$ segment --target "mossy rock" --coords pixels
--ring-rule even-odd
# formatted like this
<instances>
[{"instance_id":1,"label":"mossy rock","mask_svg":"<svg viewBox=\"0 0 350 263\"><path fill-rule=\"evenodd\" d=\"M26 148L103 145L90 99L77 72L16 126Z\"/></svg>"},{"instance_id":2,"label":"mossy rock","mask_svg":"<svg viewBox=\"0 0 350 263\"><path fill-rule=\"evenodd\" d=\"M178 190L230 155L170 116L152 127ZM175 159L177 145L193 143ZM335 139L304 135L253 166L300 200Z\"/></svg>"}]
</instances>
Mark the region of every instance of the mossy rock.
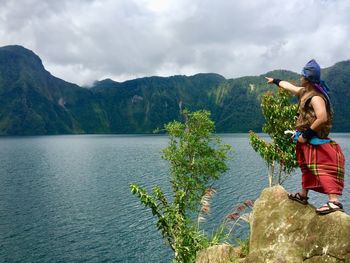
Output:
<instances>
[{"instance_id":1,"label":"mossy rock","mask_svg":"<svg viewBox=\"0 0 350 263\"><path fill-rule=\"evenodd\" d=\"M338 211L327 215L320 216L315 213L315 208L311 205L303 205L289 199L286 191L280 186L264 189L259 199L255 203L252 216L250 242L250 252L246 259L246 263L273 262L287 263L310 262L343 262L350 263L350 216L344 213Z\"/></svg>"}]
</instances>

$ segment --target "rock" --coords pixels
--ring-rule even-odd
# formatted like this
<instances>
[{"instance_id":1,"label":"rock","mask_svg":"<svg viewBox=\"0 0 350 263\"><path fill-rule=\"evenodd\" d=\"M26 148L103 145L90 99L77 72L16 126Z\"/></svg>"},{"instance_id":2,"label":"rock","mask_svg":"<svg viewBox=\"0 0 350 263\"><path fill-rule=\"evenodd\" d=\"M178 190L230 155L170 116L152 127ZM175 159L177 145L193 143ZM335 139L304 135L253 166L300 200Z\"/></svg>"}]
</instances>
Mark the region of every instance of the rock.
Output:
<instances>
[{"instance_id":1,"label":"rock","mask_svg":"<svg viewBox=\"0 0 350 263\"><path fill-rule=\"evenodd\" d=\"M238 248L233 247L227 244L222 244L220 245L216 245L203 250L199 252L196 259L196 263L230 263L243 262L241 261L244 260L239 258L240 253L240 249Z\"/></svg>"},{"instance_id":2,"label":"rock","mask_svg":"<svg viewBox=\"0 0 350 263\"><path fill-rule=\"evenodd\" d=\"M303 262L307 263L338 262L343 262L350 263L350 216L344 213L338 211L327 215L320 216L315 213L315 207L308 205L303 205L289 199L286 191L280 186L275 186L264 190L258 200L255 202L251 218L250 251L245 261L247 263L296 263ZM215 261L206 261L209 262L217 262Z\"/></svg>"}]
</instances>

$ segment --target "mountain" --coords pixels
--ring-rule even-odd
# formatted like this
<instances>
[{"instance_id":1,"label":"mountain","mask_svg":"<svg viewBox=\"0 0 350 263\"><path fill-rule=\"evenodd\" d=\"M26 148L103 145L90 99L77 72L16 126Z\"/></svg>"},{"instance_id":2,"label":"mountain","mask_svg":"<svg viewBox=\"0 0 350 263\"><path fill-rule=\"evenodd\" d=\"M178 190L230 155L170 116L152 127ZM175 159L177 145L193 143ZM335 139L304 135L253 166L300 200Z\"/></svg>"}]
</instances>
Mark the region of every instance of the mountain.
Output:
<instances>
[{"instance_id":1,"label":"mountain","mask_svg":"<svg viewBox=\"0 0 350 263\"><path fill-rule=\"evenodd\" d=\"M349 120L350 112L350 106L348 102L350 95L350 60L337 63L333 66L325 69L322 71L321 75L326 81L330 88L330 92L331 100L333 105L334 113L333 127L333 131L342 132L350 132L350 124Z\"/></svg>"},{"instance_id":2,"label":"mountain","mask_svg":"<svg viewBox=\"0 0 350 263\"><path fill-rule=\"evenodd\" d=\"M95 82L92 88L83 88L55 77L45 70L39 57L31 51L21 46L6 46L0 48L0 135L76 134L81 133L150 133L157 128L162 128L165 123L175 119L181 119L180 109L187 108L191 110L204 109L210 110L216 123L217 132L246 132L250 130L260 131L264 121L260 110L260 98L263 92L277 87L267 85L264 76L270 76L295 81L299 79L299 74L290 71L282 70L272 71L260 76L252 76L233 79L226 79L220 75L212 73L191 76L153 77L140 78L123 82L116 82L110 79ZM350 107L346 102L346 97L350 92L350 61L345 61L323 70L323 75L332 89L331 94L335 112L334 131L350 131L350 126L346 121Z\"/></svg>"},{"instance_id":3,"label":"mountain","mask_svg":"<svg viewBox=\"0 0 350 263\"><path fill-rule=\"evenodd\" d=\"M5 135L59 134L75 133L96 132L104 131L107 127L103 116L100 112L100 106L96 104L93 92L62 80L53 76L45 70L39 57L31 51L19 46L4 46L0 50L0 134Z\"/></svg>"}]
</instances>

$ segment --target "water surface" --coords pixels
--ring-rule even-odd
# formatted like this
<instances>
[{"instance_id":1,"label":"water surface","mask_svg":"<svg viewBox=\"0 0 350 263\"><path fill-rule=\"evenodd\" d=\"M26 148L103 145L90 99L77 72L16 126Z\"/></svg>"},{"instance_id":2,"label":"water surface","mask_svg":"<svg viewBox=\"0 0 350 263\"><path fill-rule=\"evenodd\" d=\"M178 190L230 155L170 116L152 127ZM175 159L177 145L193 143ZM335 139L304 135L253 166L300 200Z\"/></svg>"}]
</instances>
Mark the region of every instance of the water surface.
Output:
<instances>
[{"instance_id":1,"label":"water surface","mask_svg":"<svg viewBox=\"0 0 350 263\"><path fill-rule=\"evenodd\" d=\"M161 158L161 149L167 145L168 140L166 136L74 135L63 136L13 137L0 138L0 262L22 261L32 262L171 262L171 250L165 246L156 228L150 212L139 204L139 200L130 193L129 187L130 183L138 183L148 189L157 184L169 192L169 172L168 163ZM264 161L250 148L246 134L226 134L221 137L234 148L234 159L229 162L230 171L223 175L215 185L217 193L212 201L212 209L203 226L204 230L210 233L238 203L248 199L255 199L267 185L266 169ZM337 134L333 136L341 145L347 158L350 157L349 134ZM297 170L294 175L287 180L284 186L291 191L298 190L301 180ZM346 186L342 200L348 210L350 207L349 177L346 176ZM311 194L312 203L319 205L326 200L325 196L318 194ZM242 236L246 234L244 229L237 229L236 235Z\"/></svg>"}]
</instances>

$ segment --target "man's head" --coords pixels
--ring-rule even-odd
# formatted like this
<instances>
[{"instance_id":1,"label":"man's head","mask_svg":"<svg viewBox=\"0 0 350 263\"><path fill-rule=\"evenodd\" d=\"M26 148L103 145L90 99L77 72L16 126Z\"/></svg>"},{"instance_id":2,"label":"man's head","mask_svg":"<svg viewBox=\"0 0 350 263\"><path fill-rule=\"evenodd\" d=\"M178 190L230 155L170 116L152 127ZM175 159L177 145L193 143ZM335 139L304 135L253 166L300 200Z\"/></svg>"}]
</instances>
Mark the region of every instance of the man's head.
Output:
<instances>
[{"instance_id":1,"label":"man's head","mask_svg":"<svg viewBox=\"0 0 350 263\"><path fill-rule=\"evenodd\" d=\"M301 73L303 77L313 83L320 83L321 79L320 77L321 75L321 70L319 64L313 59L306 64L302 70L302 73Z\"/></svg>"}]
</instances>

